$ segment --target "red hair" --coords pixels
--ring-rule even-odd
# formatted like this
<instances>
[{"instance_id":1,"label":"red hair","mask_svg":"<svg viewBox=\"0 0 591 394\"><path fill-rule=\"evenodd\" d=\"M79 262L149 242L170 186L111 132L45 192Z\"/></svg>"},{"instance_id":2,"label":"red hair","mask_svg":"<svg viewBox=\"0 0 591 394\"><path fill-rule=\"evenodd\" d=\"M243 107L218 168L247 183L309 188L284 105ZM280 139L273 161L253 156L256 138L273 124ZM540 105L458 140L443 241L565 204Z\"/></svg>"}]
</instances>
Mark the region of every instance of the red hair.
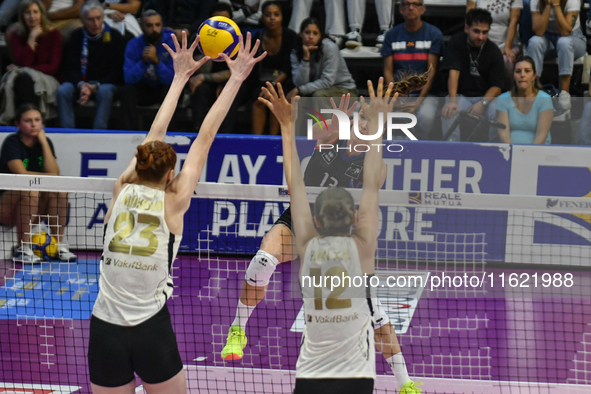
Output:
<instances>
[{"instance_id":1,"label":"red hair","mask_svg":"<svg viewBox=\"0 0 591 394\"><path fill-rule=\"evenodd\" d=\"M168 144L161 141L152 141L145 144L138 146L136 154L137 161L135 169L140 179L152 182L160 182L162 179L170 169L173 169L176 163L176 153L170 144Z\"/></svg>"}]
</instances>

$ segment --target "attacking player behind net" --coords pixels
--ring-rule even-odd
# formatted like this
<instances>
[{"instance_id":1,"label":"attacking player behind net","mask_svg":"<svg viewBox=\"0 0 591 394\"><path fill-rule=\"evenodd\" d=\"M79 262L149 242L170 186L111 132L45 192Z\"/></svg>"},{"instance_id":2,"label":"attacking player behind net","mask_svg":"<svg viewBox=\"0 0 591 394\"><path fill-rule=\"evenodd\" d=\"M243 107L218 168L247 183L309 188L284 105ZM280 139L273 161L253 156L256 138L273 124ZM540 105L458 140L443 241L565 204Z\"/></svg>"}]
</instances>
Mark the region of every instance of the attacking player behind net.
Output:
<instances>
[{"instance_id":1,"label":"attacking player behind net","mask_svg":"<svg viewBox=\"0 0 591 394\"><path fill-rule=\"evenodd\" d=\"M135 372L141 379L145 390L150 393L185 393L187 388L183 367L166 302L172 293L171 267L177 253L183 231L183 217L188 208L216 133L242 83L250 73L254 65L265 57L266 52L255 58L259 43L258 39L251 52L251 38L248 32L245 46L240 35L240 52L234 61L223 55L232 75L206 117L198 136L192 144L179 174L175 177L176 154L171 145L162 142L184 86L196 70L210 58L206 57L197 62L192 58L199 38L188 48L186 35L183 31L182 48L173 34L175 51L164 44L174 61L175 75L172 84L147 136L124 172L116 181L110 206L105 218L105 241L100 265L101 273L98 294L91 319L88 358L91 385L94 393L135 392ZM150 269L138 270L116 262L131 258Z\"/></svg>"},{"instance_id":2,"label":"attacking player behind net","mask_svg":"<svg viewBox=\"0 0 591 394\"><path fill-rule=\"evenodd\" d=\"M243 350L247 343L245 326L254 308L264 297L269 280L275 269L280 257L282 262L289 261L297 256L294 249L292 257L291 232L291 213L289 207L264 238L260 250L251 262L247 271L242 293L239 300L235 319L230 328L226 345L222 352L222 357L227 360L234 360L242 358ZM413 384L408 375L405 362L393 327L377 298L374 308L375 344L389 364L401 386L409 386L408 393L413 393L410 388ZM291 106L285 99L280 83L277 91L269 84L263 89L268 100L264 98L258 98L266 104L279 121L282 130L291 129L295 121L292 117ZM328 165L321 169L321 173L328 172L347 186L361 186L361 182L355 182L346 172L350 161L342 159L340 154ZM308 186L321 186L315 176L324 160L318 157L313 165L314 156L320 155L316 149L313 157L308 165L304 178ZM334 141L338 139L338 122L334 118L325 133L315 130L315 137L322 141ZM283 148L285 172L287 184L291 186L291 148L290 142L283 139ZM338 109L351 114L356 104L349 107L350 97L343 96ZM353 149L349 149L362 171L357 179L362 180L364 153L358 153ZM380 185L384 183L386 175L386 166L381 160L377 172ZM353 145L360 140L348 140L333 145L349 144ZM364 134L368 134L368 124L359 127ZM380 79L380 90L384 81ZM395 89L401 86L394 84ZM332 103L336 110L336 105Z\"/></svg>"}]
</instances>

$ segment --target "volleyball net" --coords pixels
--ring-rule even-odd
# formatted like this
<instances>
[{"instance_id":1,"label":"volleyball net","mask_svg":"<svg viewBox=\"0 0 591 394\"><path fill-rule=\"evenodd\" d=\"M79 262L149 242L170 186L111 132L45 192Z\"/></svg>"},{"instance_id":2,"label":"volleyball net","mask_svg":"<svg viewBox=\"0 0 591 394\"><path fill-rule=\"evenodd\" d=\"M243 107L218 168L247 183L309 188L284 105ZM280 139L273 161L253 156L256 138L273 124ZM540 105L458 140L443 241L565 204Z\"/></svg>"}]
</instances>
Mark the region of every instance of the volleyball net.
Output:
<instances>
[{"instance_id":1,"label":"volleyball net","mask_svg":"<svg viewBox=\"0 0 591 394\"><path fill-rule=\"evenodd\" d=\"M431 192L381 191L375 287L379 298L398 335L411 378L423 381L425 393L521 393L586 392L591 384L591 272L591 205L586 198L559 198ZM287 189L282 186L200 184L184 220L183 240L172 273L176 289L168 302L190 393L291 393L295 379L295 370L305 318L300 295L297 260L279 265L271 278L266 294L251 316L246 327L248 342L241 360L225 361L220 357L241 294L246 270L264 235L289 205ZM64 223L63 241L77 257L76 261L60 261L54 256L29 265L13 260L14 248L22 245L14 227L0 226L0 392L67 393L90 393L87 361L88 329L100 277L99 262L103 244L103 220L111 200L114 179L0 175L0 189L15 194L56 193L67 198L67 221L49 216L32 217L30 248L51 254L52 237L60 233L59 223ZM377 352L376 393L395 392L398 384L383 356ZM133 262L122 262L130 274L146 268ZM319 189L309 188L312 203ZM358 203L360 191L351 192ZM15 217L23 211L15 205Z\"/></svg>"}]
</instances>

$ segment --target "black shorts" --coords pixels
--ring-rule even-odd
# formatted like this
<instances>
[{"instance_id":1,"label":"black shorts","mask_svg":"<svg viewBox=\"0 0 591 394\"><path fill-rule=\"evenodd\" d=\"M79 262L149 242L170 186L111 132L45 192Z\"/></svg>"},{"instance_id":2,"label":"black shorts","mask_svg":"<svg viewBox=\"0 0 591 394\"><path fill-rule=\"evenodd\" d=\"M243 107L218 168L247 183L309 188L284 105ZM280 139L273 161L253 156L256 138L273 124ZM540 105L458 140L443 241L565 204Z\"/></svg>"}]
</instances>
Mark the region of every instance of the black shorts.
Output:
<instances>
[{"instance_id":1,"label":"black shorts","mask_svg":"<svg viewBox=\"0 0 591 394\"><path fill-rule=\"evenodd\" d=\"M90 380L94 384L105 387L117 387L130 383L134 378L134 370L145 383L154 384L164 382L175 376L183 367L175 335L173 331L169 312L166 304L159 312L148 320L136 326L130 327L115 325L104 321L94 316L91 317L88 353Z\"/></svg>"},{"instance_id":2,"label":"black shorts","mask_svg":"<svg viewBox=\"0 0 591 394\"><path fill-rule=\"evenodd\" d=\"M373 394L374 380L369 378L347 379L312 379L296 378L296 384L293 394Z\"/></svg>"},{"instance_id":3,"label":"black shorts","mask_svg":"<svg viewBox=\"0 0 591 394\"><path fill-rule=\"evenodd\" d=\"M281 224L282 224L288 227L293 234L292 224L291 213L291 209L292 208L288 207L275 222L274 225Z\"/></svg>"}]
</instances>

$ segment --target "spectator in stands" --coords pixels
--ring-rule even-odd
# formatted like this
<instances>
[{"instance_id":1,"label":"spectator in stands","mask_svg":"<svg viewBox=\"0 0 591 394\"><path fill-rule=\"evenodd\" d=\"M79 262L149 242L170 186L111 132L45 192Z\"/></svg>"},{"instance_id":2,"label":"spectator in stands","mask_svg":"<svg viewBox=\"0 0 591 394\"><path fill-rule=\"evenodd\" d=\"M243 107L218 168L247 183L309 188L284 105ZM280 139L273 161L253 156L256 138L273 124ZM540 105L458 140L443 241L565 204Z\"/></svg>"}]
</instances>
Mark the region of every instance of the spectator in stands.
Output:
<instances>
[{"instance_id":1,"label":"spectator in stands","mask_svg":"<svg viewBox=\"0 0 591 394\"><path fill-rule=\"evenodd\" d=\"M501 50L504 58L506 73L506 87L508 90L512 86L513 74L515 60L521 51L521 44L517 30L518 25L521 17L521 11L523 8L523 4L522 0L467 0L467 12L472 9L479 8L486 9L490 12L493 19L489 32L488 39L498 46Z\"/></svg>"},{"instance_id":2,"label":"spectator in stands","mask_svg":"<svg viewBox=\"0 0 591 394\"><path fill-rule=\"evenodd\" d=\"M47 18L51 21L53 26L59 30L62 36L62 41L67 42L72 31L81 26L81 22L78 18L79 14L79 10L84 1L85 0L42 0L47 12ZM7 28L5 36L9 52L11 51L10 47L11 43L10 37L15 33L23 35L21 23L14 23Z\"/></svg>"},{"instance_id":3,"label":"spectator in stands","mask_svg":"<svg viewBox=\"0 0 591 394\"><path fill-rule=\"evenodd\" d=\"M446 103L442 109L442 130L444 135L452 125L461 111L466 111L473 115L480 116L486 112L489 118L493 118L495 114L494 102L490 101L499 95L504 84L504 73L498 71L505 69L502 54L499 48L487 38L492 20L490 12L482 9L473 9L467 13L465 31L458 33L451 37L445 50L441 69L449 71L447 82L448 92ZM456 127L449 140L466 140L472 131L464 126L459 133Z\"/></svg>"},{"instance_id":4,"label":"spectator in stands","mask_svg":"<svg viewBox=\"0 0 591 394\"><path fill-rule=\"evenodd\" d=\"M167 0L152 0L147 4L146 9L155 9L163 18L164 26L173 28L178 35L182 29L188 29L190 35L194 35L201 24L209 17L211 9L217 4L217 0L177 0L173 1Z\"/></svg>"},{"instance_id":5,"label":"spectator in stands","mask_svg":"<svg viewBox=\"0 0 591 394\"><path fill-rule=\"evenodd\" d=\"M165 43L174 50L175 46L171 34L175 33L169 29L163 29L162 17L155 10L147 10L142 14L141 23L143 35L132 39L127 45L125 52L124 78L127 85L121 89L121 104L123 112L123 119L124 129L131 130L138 130L138 121L136 105L145 106L161 103L166 95L174 77L173 59L161 44Z\"/></svg>"},{"instance_id":6,"label":"spectator in stands","mask_svg":"<svg viewBox=\"0 0 591 394\"><path fill-rule=\"evenodd\" d=\"M68 41L70 36L73 31L82 26L80 19L80 10L85 1L86 0L43 0L44 3L48 10L48 18L59 31L61 32L64 42Z\"/></svg>"},{"instance_id":7,"label":"spectator in stands","mask_svg":"<svg viewBox=\"0 0 591 394\"><path fill-rule=\"evenodd\" d=\"M429 70L428 83L419 90L410 94L412 106L405 108L405 112L416 113L419 127L414 128L412 132L418 139L427 139L434 122L437 110L438 100L434 97L427 96L435 79L438 63L444 48L443 36L441 31L436 27L421 20L421 16L425 12L425 8L421 0L403 0L399 8L405 22L396 26L386 33L381 53L384 58L384 75L386 84L395 81L395 72L399 78L409 73L423 74Z\"/></svg>"},{"instance_id":8,"label":"spectator in stands","mask_svg":"<svg viewBox=\"0 0 591 394\"><path fill-rule=\"evenodd\" d=\"M200 73L196 74L189 79L189 87L191 94L191 107L193 128L195 132L198 132L204 119L223 87L230 77L230 72L225 62L217 62L209 61L201 68ZM220 133L231 133L236 131L233 128L236 113L240 103L243 99L241 97L236 97L225 119L220 127ZM220 2L212 7L210 16L220 16L231 18L232 14L232 7L228 4ZM243 89L240 89L237 96L245 95Z\"/></svg>"},{"instance_id":9,"label":"spectator in stands","mask_svg":"<svg viewBox=\"0 0 591 394\"><path fill-rule=\"evenodd\" d=\"M60 32L52 27L46 16L46 10L41 0L23 0L19 7L19 28L10 36L12 57L15 62L7 67L7 72L0 83L5 105L0 122L5 125L13 121L16 108L25 103L33 104L40 109L45 118L51 118L56 116L56 94L59 84L57 79L60 69L62 50L62 40Z\"/></svg>"},{"instance_id":10,"label":"spectator in stands","mask_svg":"<svg viewBox=\"0 0 591 394\"><path fill-rule=\"evenodd\" d=\"M4 31L7 27L13 23L16 17L19 8L20 0L4 0L0 2L0 30Z\"/></svg>"},{"instance_id":11,"label":"spectator in stands","mask_svg":"<svg viewBox=\"0 0 591 394\"><path fill-rule=\"evenodd\" d=\"M25 263L38 263L42 260L32 252L30 241L31 223L39 223L41 220L38 215L49 215L49 224L52 231L57 238L58 246L58 258L63 261L75 261L77 256L70 252L63 239L64 230L67 222L68 202L68 192L50 192L3 190L0 194L0 224L11 227L16 226L20 244L14 251L14 260ZM44 132L42 115L33 104L23 104L16 111L15 125L19 128L17 133L9 135L4 141L0 150L0 173L58 175L60 171L56 161L54 146Z\"/></svg>"},{"instance_id":12,"label":"spectator in stands","mask_svg":"<svg viewBox=\"0 0 591 394\"><path fill-rule=\"evenodd\" d=\"M497 121L505 125L506 129L498 129L498 134L501 142L519 144L551 144L551 138L549 132L554 114L554 109L551 97L543 91L536 73L535 64L532 58L528 56L520 56L516 61L515 65L513 87L511 91L501 94L497 100L496 108L497 114Z\"/></svg>"},{"instance_id":13,"label":"spectator in stands","mask_svg":"<svg viewBox=\"0 0 591 394\"><path fill-rule=\"evenodd\" d=\"M252 27L253 26L259 26L262 16L261 6L265 3L266 0L219 0L220 3L225 3L232 6L232 13L231 19L238 24Z\"/></svg>"},{"instance_id":14,"label":"spectator in stands","mask_svg":"<svg viewBox=\"0 0 591 394\"><path fill-rule=\"evenodd\" d=\"M102 0L101 2L106 16L105 21L111 28L116 29L128 40L141 34L142 34L142 29L139 24L136 16L141 10L142 4L141 0Z\"/></svg>"},{"instance_id":15,"label":"spectator in stands","mask_svg":"<svg viewBox=\"0 0 591 394\"><path fill-rule=\"evenodd\" d=\"M325 0L326 20L326 30L331 38L340 47L346 32L345 21L345 0ZM348 19L349 23L350 31L346 36L346 46L350 48L355 48L362 45L362 39L361 32L364 20L366 0L347 0ZM377 38L376 42L376 46L380 48L383 44L385 32L389 29L393 22L392 13L392 7L393 1L389 0L376 0L375 2L379 25L381 33ZM303 20L310 16L313 0L299 0L293 2L293 9L289 27L293 30L297 30Z\"/></svg>"},{"instance_id":16,"label":"spectator in stands","mask_svg":"<svg viewBox=\"0 0 591 394\"><path fill-rule=\"evenodd\" d=\"M347 0L348 19L350 31L346 36L346 42L345 44L348 48L353 49L362 45L362 38L361 33L365 16L365 10L366 0ZM376 40L376 47L381 48L384 41L386 31L388 31L392 24L392 6L394 2L390 0L375 0L375 4L377 13L380 32ZM332 9L337 10L337 15L334 22L344 24L344 7L343 0L325 0L326 3L331 2L333 3ZM326 4L327 8L331 6Z\"/></svg>"},{"instance_id":17,"label":"spectator in stands","mask_svg":"<svg viewBox=\"0 0 591 394\"><path fill-rule=\"evenodd\" d=\"M337 45L326 37L317 18L311 17L304 20L301 24L296 46L291 55L291 62L293 83L296 87L290 91L286 97L289 101L295 95L319 97L337 97L349 93L354 97L358 96L358 90ZM328 102L325 108L330 108Z\"/></svg>"},{"instance_id":18,"label":"spectator in stands","mask_svg":"<svg viewBox=\"0 0 591 394\"><path fill-rule=\"evenodd\" d=\"M530 38L526 53L533 58L538 75L542 75L544 57L549 50L556 49L558 57L560 90L559 99L560 106L565 110L571 109L570 96L570 82L575 60L585 55L586 51L586 39L581 30L579 18L579 13L581 6L580 0L531 0L532 24L533 30L536 35Z\"/></svg>"},{"instance_id":19,"label":"spectator in stands","mask_svg":"<svg viewBox=\"0 0 591 394\"><path fill-rule=\"evenodd\" d=\"M274 0L270 0L264 3L262 10L262 21L264 28L254 33L253 40L260 39L261 45L258 52L267 51L267 55L253 70L249 78L254 80L254 84L259 84L259 89L254 90L256 97L261 96L260 88L266 86L266 82L275 83L279 82L289 91L293 86L291 79L291 69L290 56L297 39L297 34L291 29L282 27L283 15L280 3ZM255 99L253 106L252 116L253 134L264 134L268 111L266 105ZM273 114L269 114L270 126L270 134L279 135L279 124Z\"/></svg>"},{"instance_id":20,"label":"spectator in stands","mask_svg":"<svg viewBox=\"0 0 591 394\"><path fill-rule=\"evenodd\" d=\"M91 97L95 97L97 110L94 125L94 129L107 129L112 104L119 91L118 85L123 83L123 63L125 48L124 39L118 31L110 28L104 21L104 14L102 6L95 0L88 0L81 9L81 17L84 27L73 32L64 57L64 69L67 82L61 85L58 90L57 97L61 128L75 128L74 107L75 102L81 105L86 104Z\"/></svg>"}]
</instances>

